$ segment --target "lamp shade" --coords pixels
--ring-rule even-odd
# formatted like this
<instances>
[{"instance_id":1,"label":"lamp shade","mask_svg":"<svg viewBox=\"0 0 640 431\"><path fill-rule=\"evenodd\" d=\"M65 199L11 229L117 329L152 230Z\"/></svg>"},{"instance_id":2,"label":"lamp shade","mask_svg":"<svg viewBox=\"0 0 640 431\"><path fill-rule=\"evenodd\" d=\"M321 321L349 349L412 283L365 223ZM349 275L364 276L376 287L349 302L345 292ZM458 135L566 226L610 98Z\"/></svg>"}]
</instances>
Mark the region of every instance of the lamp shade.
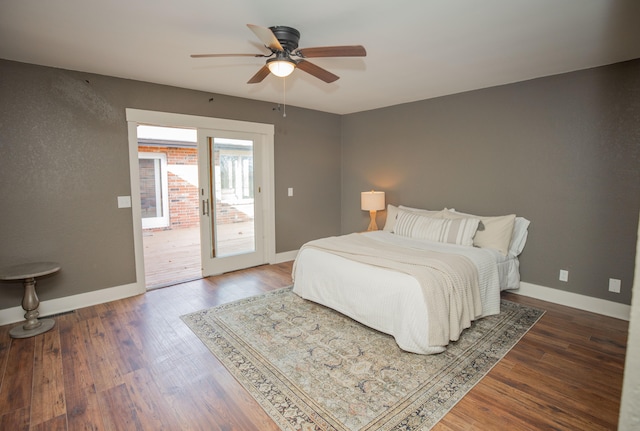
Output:
<instances>
[{"instance_id":1,"label":"lamp shade","mask_svg":"<svg viewBox=\"0 0 640 431\"><path fill-rule=\"evenodd\" d=\"M385 210L385 192L371 190L373 191L363 192L361 194L361 209L363 210L370 211Z\"/></svg>"},{"instance_id":2,"label":"lamp shade","mask_svg":"<svg viewBox=\"0 0 640 431\"><path fill-rule=\"evenodd\" d=\"M275 58L277 59L272 59L267 62L267 65L271 73L279 77L284 77L288 76L292 73L295 68L295 63L289 60L283 60Z\"/></svg>"}]
</instances>

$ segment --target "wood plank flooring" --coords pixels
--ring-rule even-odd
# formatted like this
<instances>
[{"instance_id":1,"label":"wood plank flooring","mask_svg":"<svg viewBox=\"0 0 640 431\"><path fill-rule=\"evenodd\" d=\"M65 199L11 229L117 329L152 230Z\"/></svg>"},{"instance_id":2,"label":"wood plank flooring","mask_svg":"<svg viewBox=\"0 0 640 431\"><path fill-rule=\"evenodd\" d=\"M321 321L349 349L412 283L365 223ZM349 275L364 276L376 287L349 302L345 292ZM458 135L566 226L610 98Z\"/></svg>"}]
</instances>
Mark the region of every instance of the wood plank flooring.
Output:
<instances>
[{"instance_id":1,"label":"wood plank flooring","mask_svg":"<svg viewBox=\"0 0 640 431\"><path fill-rule=\"evenodd\" d=\"M55 329L30 339L14 340L7 334L12 325L0 327L0 430L167 430L270 431L279 429L180 319L181 315L291 284L291 262L254 268L147 292L143 295L82 309L57 317ZM506 293L507 299L545 309L547 313L499 363L434 427L434 431L506 430L616 430L618 419L628 322Z\"/></svg>"}]
</instances>

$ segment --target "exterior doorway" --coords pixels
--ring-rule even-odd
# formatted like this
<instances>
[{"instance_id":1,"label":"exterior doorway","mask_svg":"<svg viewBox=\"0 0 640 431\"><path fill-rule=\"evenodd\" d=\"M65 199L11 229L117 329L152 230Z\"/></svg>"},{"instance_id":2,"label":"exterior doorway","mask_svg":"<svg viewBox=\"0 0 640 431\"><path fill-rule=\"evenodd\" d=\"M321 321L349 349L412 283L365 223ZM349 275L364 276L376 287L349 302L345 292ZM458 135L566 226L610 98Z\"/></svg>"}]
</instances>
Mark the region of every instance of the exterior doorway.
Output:
<instances>
[{"instance_id":1,"label":"exterior doorway","mask_svg":"<svg viewBox=\"0 0 640 431\"><path fill-rule=\"evenodd\" d=\"M200 220L199 213L197 129L192 129L143 125L137 125L141 212L143 236L145 278L146 289L153 289L197 279L202 277L200 250Z\"/></svg>"},{"instance_id":2,"label":"exterior doorway","mask_svg":"<svg viewBox=\"0 0 640 431\"><path fill-rule=\"evenodd\" d=\"M136 289L154 288L275 261L274 142L274 125L266 124L127 108L134 242L136 261ZM171 277L162 279L154 277L154 269ZM176 210L180 203L184 208Z\"/></svg>"}]
</instances>

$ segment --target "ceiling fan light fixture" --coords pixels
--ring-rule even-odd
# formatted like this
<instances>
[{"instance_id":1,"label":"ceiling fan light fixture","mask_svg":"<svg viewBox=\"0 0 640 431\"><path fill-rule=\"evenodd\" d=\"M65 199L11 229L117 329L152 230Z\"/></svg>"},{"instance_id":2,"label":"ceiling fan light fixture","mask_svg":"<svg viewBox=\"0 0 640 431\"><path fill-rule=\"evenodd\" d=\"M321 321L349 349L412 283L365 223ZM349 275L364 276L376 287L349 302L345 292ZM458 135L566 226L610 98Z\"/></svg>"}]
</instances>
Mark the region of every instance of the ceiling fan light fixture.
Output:
<instances>
[{"instance_id":1,"label":"ceiling fan light fixture","mask_svg":"<svg viewBox=\"0 0 640 431\"><path fill-rule=\"evenodd\" d=\"M327 83L335 82L339 77L307 60L309 58L342 57L363 57L367 55L364 47L360 45L326 46L298 49L300 34L295 28L284 26L263 27L251 24L246 25L272 53L268 54L192 54L192 58L217 57L245 57L268 58L265 64L249 79L248 84L256 84L261 82L268 76L272 74L278 77L285 77L290 75L296 68L304 72Z\"/></svg>"},{"instance_id":2,"label":"ceiling fan light fixture","mask_svg":"<svg viewBox=\"0 0 640 431\"><path fill-rule=\"evenodd\" d=\"M267 65L271 73L279 77L284 77L288 76L292 73L295 68L296 64L295 62L289 59L282 59L276 58L267 61Z\"/></svg>"}]
</instances>

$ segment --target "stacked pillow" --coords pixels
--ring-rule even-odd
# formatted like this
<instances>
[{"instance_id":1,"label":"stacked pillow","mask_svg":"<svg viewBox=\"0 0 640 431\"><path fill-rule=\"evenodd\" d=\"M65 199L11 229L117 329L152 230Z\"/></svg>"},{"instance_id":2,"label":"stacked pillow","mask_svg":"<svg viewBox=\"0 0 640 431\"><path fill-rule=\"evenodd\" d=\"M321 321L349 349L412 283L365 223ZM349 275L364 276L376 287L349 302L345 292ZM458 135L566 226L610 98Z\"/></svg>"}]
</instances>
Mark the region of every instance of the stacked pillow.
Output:
<instances>
[{"instance_id":1,"label":"stacked pillow","mask_svg":"<svg viewBox=\"0 0 640 431\"><path fill-rule=\"evenodd\" d=\"M383 230L403 236L434 241L493 249L505 256L516 256L521 253L527 240L529 220L514 214L488 217L457 212L453 209L445 209L438 211L426 210L401 206L387 205L387 220Z\"/></svg>"},{"instance_id":2,"label":"stacked pillow","mask_svg":"<svg viewBox=\"0 0 640 431\"><path fill-rule=\"evenodd\" d=\"M495 249L505 256L507 255L513 232L515 221L515 214L509 214L511 215L492 217L480 217L482 225L476 233L473 240L473 244L478 247ZM456 219L476 218L477 216L447 210L443 212L443 217L447 218Z\"/></svg>"},{"instance_id":3,"label":"stacked pillow","mask_svg":"<svg viewBox=\"0 0 640 431\"><path fill-rule=\"evenodd\" d=\"M438 214L442 212L442 210L430 210L413 208L400 205L399 207L394 206L389 204L387 207L387 216L385 224L383 230L393 233L396 222L397 221L398 211L401 210L407 211L429 216L437 217Z\"/></svg>"},{"instance_id":4,"label":"stacked pillow","mask_svg":"<svg viewBox=\"0 0 640 431\"><path fill-rule=\"evenodd\" d=\"M402 236L439 242L469 246L473 246L473 239L481 219L464 217L456 218L444 218L439 213L432 216L399 209L397 218L394 229L394 233Z\"/></svg>"}]
</instances>

